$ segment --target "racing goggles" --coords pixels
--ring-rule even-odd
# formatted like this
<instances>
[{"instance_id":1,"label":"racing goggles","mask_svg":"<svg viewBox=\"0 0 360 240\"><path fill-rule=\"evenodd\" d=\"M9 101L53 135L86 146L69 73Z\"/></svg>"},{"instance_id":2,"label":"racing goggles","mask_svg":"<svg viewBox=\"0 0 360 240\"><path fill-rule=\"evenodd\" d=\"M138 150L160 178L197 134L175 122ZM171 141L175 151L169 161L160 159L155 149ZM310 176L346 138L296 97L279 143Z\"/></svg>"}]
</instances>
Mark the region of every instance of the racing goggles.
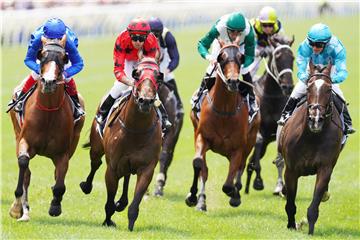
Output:
<instances>
[{"instance_id":1,"label":"racing goggles","mask_svg":"<svg viewBox=\"0 0 360 240\"><path fill-rule=\"evenodd\" d=\"M261 26L265 28L271 28L269 27L273 28L274 26L274 24L272 23L261 23Z\"/></svg>"},{"instance_id":2,"label":"racing goggles","mask_svg":"<svg viewBox=\"0 0 360 240\"><path fill-rule=\"evenodd\" d=\"M309 40L309 45L312 47L320 48L324 48L326 44L327 43L321 42L314 42Z\"/></svg>"},{"instance_id":3,"label":"racing goggles","mask_svg":"<svg viewBox=\"0 0 360 240\"><path fill-rule=\"evenodd\" d=\"M137 35L134 34L130 35L132 41L137 42L135 41L144 42L147 37L147 35Z\"/></svg>"}]
</instances>

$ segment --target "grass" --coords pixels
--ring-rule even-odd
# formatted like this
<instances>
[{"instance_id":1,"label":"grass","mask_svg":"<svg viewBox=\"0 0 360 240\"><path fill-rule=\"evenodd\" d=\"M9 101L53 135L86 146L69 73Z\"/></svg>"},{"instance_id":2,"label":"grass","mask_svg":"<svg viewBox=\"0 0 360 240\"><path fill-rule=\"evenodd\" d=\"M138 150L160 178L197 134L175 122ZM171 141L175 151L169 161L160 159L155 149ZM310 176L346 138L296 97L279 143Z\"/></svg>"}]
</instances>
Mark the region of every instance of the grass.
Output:
<instances>
[{"instance_id":1,"label":"grass","mask_svg":"<svg viewBox=\"0 0 360 240\"><path fill-rule=\"evenodd\" d=\"M172 165L168 173L168 180L163 198L151 197L147 200L143 200L140 206L140 214L133 233L127 231L127 212L117 213L112 217L117 226L116 230L100 226L105 217L104 206L106 199L106 190L104 182L104 164L95 175L93 193L85 196L77 185L86 178L90 168L88 151L79 147L71 160L66 179L67 190L62 201L63 212L60 217L52 218L47 213L52 196L50 188L54 183L53 178L54 167L49 159L36 156L30 163L32 178L29 193L29 202L31 207L30 222L20 223L9 217L8 211L13 200L18 174L17 161L15 155L15 142L10 118L4 112L13 89L29 72L22 62L26 52L26 46L14 47L3 47L2 53L1 118L2 122L1 187L1 209L2 239L36 239L40 238L69 239L155 238L159 239L180 238L216 239L221 238L245 238L308 239L307 229L300 231L290 231L286 229L287 219L283 199L272 196L277 174L275 166L271 162L275 155L275 143L270 145L262 163L265 190L258 192L251 189L250 195L245 195L241 190L242 202L241 207L233 208L229 206L227 197L222 193L221 188L226 177L228 165L227 161L219 155L208 152L209 179L207 183L207 197L208 213L198 212L186 206L184 200L192 182L193 135L193 130L188 115L190 108L189 100L192 93L199 85L207 64L198 54L196 48L198 40L209 28L190 28L175 32L181 57L180 65L176 71L176 78L185 106L186 114L183 128ZM320 214L313 239L359 239L359 132L349 138L346 146L339 158L330 182L331 200L320 205ZM87 118L81 135L80 144L88 139L88 130L97 105L103 95L112 86L114 79L112 72L112 50L116 35L107 38L89 39L80 39L80 50L85 62L85 69L76 76L77 85L86 102ZM295 34L294 51L304 38L310 26L319 21L329 24L334 34L338 36L346 47L349 77L341 86L347 99L351 104L349 108L353 118L355 128L359 128L359 16L353 17L336 17L321 19L289 20L283 22L287 35ZM311 201L315 177L300 178L297 199L297 222L306 215L306 211ZM134 177L130 181L130 200L132 200ZM153 192L154 183L150 183Z\"/></svg>"}]
</instances>

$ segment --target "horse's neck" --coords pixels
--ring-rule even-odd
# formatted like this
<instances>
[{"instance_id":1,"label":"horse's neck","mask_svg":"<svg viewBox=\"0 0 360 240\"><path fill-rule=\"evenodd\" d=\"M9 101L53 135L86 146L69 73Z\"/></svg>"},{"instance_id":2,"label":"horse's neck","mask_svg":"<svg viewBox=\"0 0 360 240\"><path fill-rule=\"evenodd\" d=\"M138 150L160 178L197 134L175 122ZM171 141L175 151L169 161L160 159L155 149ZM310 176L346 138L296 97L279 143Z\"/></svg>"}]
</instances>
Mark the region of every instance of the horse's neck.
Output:
<instances>
[{"instance_id":1,"label":"horse's neck","mask_svg":"<svg viewBox=\"0 0 360 240\"><path fill-rule=\"evenodd\" d=\"M52 93L42 93L41 90L42 87L41 84L38 84L34 95L36 98L36 102L41 105L48 108L55 108L60 106L64 100L65 95L65 90L63 85L57 86L54 92Z\"/></svg>"},{"instance_id":2,"label":"horse's neck","mask_svg":"<svg viewBox=\"0 0 360 240\"><path fill-rule=\"evenodd\" d=\"M225 84L224 84L219 76L217 76L215 82L215 84L210 93L210 97L211 96L213 100L213 104L216 109L226 111L234 111L234 110L237 106L238 102L237 101L239 95L238 92L231 92L227 90Z\"/></svg>"},{"instance_id":3,"label":"horse's neck","mask_svg":"<svg viewBox=\"0 0 360 240\"><path fill-rule=\"evenodd\" d=\"M279 85L276 81L270 74L266 72L265 77L263 83L263 89L264 93L266 93L272 95L282 94L282 92Z\"/></svg>"},{"instance_id":4,"label":"horse's neck","mask_svg":"<svg viewBox=\"0 0 360 240\"><path fill-rule=\"evenodd\" d=\"M153 106L149 113L146 113L140 112L138 107L132 94L120 116L127 127L131 129L141 130L145 130L152 126L154 121L155 121L155 117L156 113L154 108Z\"/></svg>"}]
</instances>

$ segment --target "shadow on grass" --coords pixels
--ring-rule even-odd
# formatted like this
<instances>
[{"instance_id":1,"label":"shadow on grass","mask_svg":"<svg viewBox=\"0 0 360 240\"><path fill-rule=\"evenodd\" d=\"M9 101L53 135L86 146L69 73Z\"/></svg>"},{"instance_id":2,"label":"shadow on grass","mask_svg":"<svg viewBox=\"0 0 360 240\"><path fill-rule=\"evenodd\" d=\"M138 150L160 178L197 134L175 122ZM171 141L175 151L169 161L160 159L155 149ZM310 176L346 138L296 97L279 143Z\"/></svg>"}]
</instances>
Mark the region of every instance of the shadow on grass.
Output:
<instances>
[{"instance_id":1,"label":"shadow on grass","mask_svg":"<svg viewBox=\"0 0 360 240\"><path fill-rule=\"evenodd\" d=\"M360 239L360 230L358 229L344 228L340 228L337 226L327 226L326 228L322 228L322 226L320 225L315 224L315 227L314 236L327 237L327 238L332 237L340 239L350 239L348 238Z\"/></svg>"},{"instance_id":2,"label":"shadow on grass","mask_svg":"<svg viewBox=\"0 0 360 240\"><path fill-rule=\"evenodd\" d=\"M74 226L85 226L93 228L102 228L102 222L93 221L87 220L74 220L55 218L51 218L50 216L48 217L34 218L31 220L33 223L37 223L47 225L55 225Z\"/></svg>"},{"instance_id":3,"label":"shadow on grass","mask_svg":"<svg viewBox=\"0 0 360 240\"><path fill-rule=\"evenodd\" d=\"M185 237L189 237L193 235L193 232L184 230L179 228L174 228L169 226L157 225L149 225L141 226L137 227L135 224L134 231L139 232L161 232L162 234L166 233L170 234L176 238L178 237L176 236L184 238Z\"/></svg>"},{"instance_id":4,"label":"shadow on grass","mask_svg":"<svg viewBox=\"0 0 360 240\"><path fill-rule=\"evenodd\" d=\"M281 213L283 212L274 213L270 211L257 209L255 210L246 209L242 209L236 210L232 208L228 208L230 209L224 209L211 213L211 217L231 218L244 217L256 217L268 218L272 220L275 219L279 219L280 221L287 222L287 218L286 214Z\"/></svg>"}]
</instances>

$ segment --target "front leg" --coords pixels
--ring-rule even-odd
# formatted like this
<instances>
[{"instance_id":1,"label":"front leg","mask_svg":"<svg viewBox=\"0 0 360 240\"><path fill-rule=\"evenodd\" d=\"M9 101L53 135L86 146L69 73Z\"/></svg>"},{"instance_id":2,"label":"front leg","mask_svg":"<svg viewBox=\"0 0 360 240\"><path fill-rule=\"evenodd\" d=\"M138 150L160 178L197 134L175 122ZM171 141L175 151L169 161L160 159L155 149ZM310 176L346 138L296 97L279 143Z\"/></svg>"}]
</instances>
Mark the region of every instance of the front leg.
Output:
<instances>
[{"instance_id":1,"label":"front leg","mask_svg":"<svg viewBox=\"0 0 360 240\"><path fill-rule=\"evenodd\" d=\"M287 191L286 198L287 199L285 208L288 217L288 221L287 228L291 229L295 229L296 227L295 219L296 209L295 201L297 190L298 177L296 173L293 171L289 170L289 168L286 168L285 173L285 186Z\"/></svg>"}]
</instances>

